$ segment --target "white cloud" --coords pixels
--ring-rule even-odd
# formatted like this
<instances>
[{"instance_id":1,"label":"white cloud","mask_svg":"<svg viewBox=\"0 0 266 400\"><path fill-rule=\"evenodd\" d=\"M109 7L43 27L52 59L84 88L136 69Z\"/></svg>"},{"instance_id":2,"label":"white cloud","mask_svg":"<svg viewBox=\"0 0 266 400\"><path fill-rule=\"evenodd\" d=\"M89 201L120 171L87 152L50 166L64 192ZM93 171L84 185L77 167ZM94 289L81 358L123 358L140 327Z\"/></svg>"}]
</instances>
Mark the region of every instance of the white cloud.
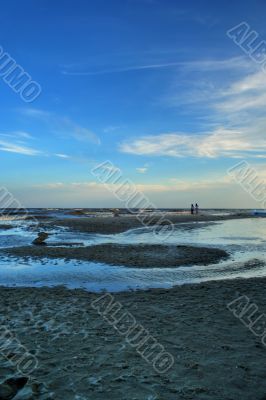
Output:
<instances>
[{"instance_id":1,"label":"white cloud","mask_svg":"<svg viewBox=\"0 0 266 400\"><path fill-rule=\"evenodd\" d=\"M238 113L243 112L248 113L251 118L257 117L253 112L264 111L266 99L266 73L263 71L256 71L255 73L247 75L240 79L234 82L226 89L221 93L221 97L213 106L221 113Z\"/></svg>"},{"instance_id":2,"label":"white cloud","mask_svg":"<svg viewBox=\"0 0 266 400\"><path fill-rule=\"evenodd\" d=\"M226 113L235 113L239 112L244 111L258 110L265 107L266 99L266 92L258 92L253 93L249 93L244 95L239 95L232 97L226 99L225 101L217 103L215 107L216 107L218 111Z\"/></svg>"},{"instance_id":3,"label":"white cloud","mask_svg":"<svg viewBox=\"0 0 266 400\"><path fill-rule=\"evenodd\" d=\"M239 94L247 91L254 90L265 90L266 86L266 75L265 71L258 71L258 72L251 74L250 74L242 79L237 81L232 84L227 93L228 94Z\"/></svg>"},{"instance_id":4,"label":"white cloud","mask_svg":"<svg viewBox=\"0 0 266 400\"><path fill-rule=\"evenodd\" d=\"M227 60L189 62L184 68L188 73L196 70L197 74L189 79L189 90L178 94L172 93L167 100L163 99L165 105L173 107L190 104L189 110L193 105L200 112L199 129L193 132L183 132L177 131L155 135L151 134L138 136L120 143L119 148L121 152L137 155L180 157L190 157L211 158L224 157L233 158L250 157L264 159L266 150L266 119L264 115L266 100L266 72L258 70L258 66L250 61L245 61L242 57ZM223 74L211 74L208 80L207 70L213 71L228 68L231 72L234 68L234 73L228 76ZM237 70L239 70L239 78L235 78ZM242 69L242 64L247 66ZM178 85L176 90L181 89ZM183 79L182 84L187 81Z\"/></svg>"},{"instance_id":5,"label":"white cloud","mask_svg":"<svg viewBox=\"0 0 266 400\"><path fill-rule=\"evenodd\" d=\"M144 136L134 140L125 142L120 145L120 151L127 153L138 155L181 157L204 157L208 158L223 157L230 157L232 158L244 156L251 156L258 152L262 153L266 151L266 139L263 137L252 137L248 131L218 128L213 131L208 133L198 134L169 133L158 135Z\"/></svg>"}]
</instances>

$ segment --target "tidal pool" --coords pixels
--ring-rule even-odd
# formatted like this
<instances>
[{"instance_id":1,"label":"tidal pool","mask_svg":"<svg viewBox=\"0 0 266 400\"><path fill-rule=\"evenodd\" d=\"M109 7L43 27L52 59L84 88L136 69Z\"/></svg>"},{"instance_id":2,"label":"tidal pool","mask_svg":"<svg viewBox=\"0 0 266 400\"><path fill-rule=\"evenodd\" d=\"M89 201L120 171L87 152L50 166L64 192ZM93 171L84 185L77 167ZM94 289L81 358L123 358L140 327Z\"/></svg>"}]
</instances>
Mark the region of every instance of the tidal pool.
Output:
<instances>
[{"instance_id":1,"label":"tidal pool","mask_svg":"<svg viewBox=\"0 0 266 400\"><path fill-rule=\"evenodd\" d=\"M121 267L91 262L41 259L40 260L0 257L0 285L11 286L30 286L34 287L64 285L70 288L77 288L82 287L91 291L97 291L104 290L117 291L135 289L145 289L159 287L171 287L175 285L190 283L196 283L213 280L259 277L266 276L266 219L259 218L255 219L231 220L222 222L208 223L186 223L176 225L171 235L163 234L155 234L151 228L144 228L134 229L121 234L109 235L74 233L65 229L51 229L49 242L83 242L86 246L104 243L130 244L145 243L156 244L160 243L169 244L217 247L226 250L230 255L230 259L217 264L202 266L197 265L174 268L152 268L146 269ZM0 247L10 247L30 244L36 233L29 231L27 223L23 222L10 230L0 232Z\"/></svg>"}]
</instances>

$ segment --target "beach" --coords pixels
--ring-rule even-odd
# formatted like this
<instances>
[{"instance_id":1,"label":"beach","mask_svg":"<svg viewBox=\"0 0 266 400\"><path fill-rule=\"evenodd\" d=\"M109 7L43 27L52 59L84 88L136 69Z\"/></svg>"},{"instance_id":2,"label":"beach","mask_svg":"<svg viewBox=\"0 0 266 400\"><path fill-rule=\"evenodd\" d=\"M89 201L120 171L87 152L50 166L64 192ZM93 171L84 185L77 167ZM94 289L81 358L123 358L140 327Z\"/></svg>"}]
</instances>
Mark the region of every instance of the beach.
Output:
<instances>
[{"instance_id":1,"label":"beach","mask_svg":"<svg viewBox=\"0 0 266 400\"><path fill-rule=\"evenodd\" d=\"M36 355L38 366L32 373L32 380L17 399L104 399L109 398L122 400L133 399L139 400L158 399L162 400L187 399L243 399L264 400L266 388L264 367L266 356L266 350L260 339L250 332L227 308L227 304L241 294L246 295L256 303L261 313L265 312L266 279L252 279L192 285L186 285L169 290L156 290L116 293L114 298L121 303L125 309L132 313L138 322L154 336L174 358L174 365L164 374L159 373L137 353L136 349L127 344L122 336L90 306L98 295L79 290L70 291L63 288L43 289L20 288L13 289L1 288L0 307L2 324L6 325L31 353ZM11 362L1 363L1 378L19 375Z\"/></svg>"},{"instance_id":2,"label":"beach","mask_svg":"<svg viewBox=\"0 0 266 400\"><path fill-rule=\"evenodd\" d=\"M72 264L77 261L85 263L83 268L92 269L90 262L103 263L117 265L117 270L125 272L124 278L130 275L130 270L139 270L140 275L149 272L148 279L159 270L162 275L185 268L193 271L196 263L207 277L197 284L190 283L173 285L169 288L148 288L144 290L118 290L114 292L101 289L93 292L77 287L71 289L61 285L52 286L31 287L22 283L16 287L0 287L1 345L1 381L26 376L28 380L25 386L15 395L14 400L65 400L111 399L160 400L189 399L264 400L266 391L264 367L266 349L260 336L256 335L233 314L228 304L243 295L256 305L259 315L265 313L266 276L247 278L251 275L230 276L225 281L222 274L218 279L210 278L210 270L219 273L221 261L227 267L237 261L237 271L264 271L265 259L251 259L246 262L232 259L232 254L224 247L206 242L204 247L200 234L212 234L226 223L252 223L249 213L239 213L229 215L204 215L198 216L169 214L167 218L174 223L178 237L187 235L200 241L198 246L170 243L141 243L146 236L138 236L139 222L135 216L82 218L40 218L40 224L34 230L34 236L39 231L50 231L51 240L45 246L9 246L0 250L0 256L17 260L16 275L22 270L31 274L30 260L41 260L40 268L70 269ZM126 336L138 326L173 360L164 369L156 364L156 353L153 359L145 356ZM116 309L136 324L128 327L127 335L112 322ZM67 229L79 241L83 237L84 245L65 246L59 228ZM17 361L23 351L33 360L34 368L21 370L21 365ZM112 299L111 316L107 317L107 311L99 311L102 299ZM105 243L86 245L87 234L93 234ZM6 335L13 338L12 347L3 350ZM127 230L131 227L134 236L127 236ZM63 264L51 265L61 259ZM27 226L25 232L30 232L31 226ZM1 400L9 399L2 395ZM251 239L242 237L252 243Z\"/></svg>"}]
</instances>

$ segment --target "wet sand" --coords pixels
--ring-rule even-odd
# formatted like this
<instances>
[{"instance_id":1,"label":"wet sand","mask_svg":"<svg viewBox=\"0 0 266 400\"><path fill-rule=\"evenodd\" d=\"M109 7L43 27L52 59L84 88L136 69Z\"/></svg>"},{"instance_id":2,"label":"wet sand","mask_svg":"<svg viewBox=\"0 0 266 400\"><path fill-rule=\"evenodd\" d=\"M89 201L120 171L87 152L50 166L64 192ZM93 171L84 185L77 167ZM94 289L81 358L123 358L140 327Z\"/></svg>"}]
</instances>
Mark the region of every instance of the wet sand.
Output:
<instances>
[{"instance_id":1,"label":"wet sand","mask_svg":"<svg viewBox=\"0 0 266 400\"><path fill-rule=\"evenodd\" d=\"M145 245L147 244L133 245L103 244L94 246L69 248L65 247L35 246L17 247L4 250L0 253L16 257L45 258L73 260L78 260L100 262L112 265L131 267L150 268L156 267L160 268L167 267L175 267L187 265L204 265L213 264L225 259L230 256L224 251L219 249L202 247L165 245Z\"/></svg>"},{"instance_id":2,"label":"wet sand","mask_svg":"<svg viewBox=\"0 0 266 400\"><path fill-rule=\"evenodd\" d=\"M145 291L116 293L115 300L120 302L125 310L129 311L142 326L174 357L174 364L166 374L157 373L135 350L126 343L124 338L98 314L90 303L101 295L93 294L80 290L68 290L58 287L53 289L9 288L1 288L0 303L1 326L6 326L31 353L35 354L38 360L38 366L31 375L32 379L15 399L33 400L37 399L72 400L104 400L108 399L123 400L175 400L179 399L242 400L265 400L266 389L265 372L266 349L262 344L259 337L254 336L227 308L227 304L241 294L249 297L258 307L260 313L265 313L266 279L251 279L247 280L224 281L178 287L171 290L158 289ZM11 361L1 360L0 369L1 380L19 375Z\"/></svg>"},{"instance_id":3,"label":"wet sand","mask_svg":"<svg viewBox=\"0 0 266 400\"><path fill-rule=\"evenodd\" d=\"M145 226L136 216L132 215L127 216L113 217L100 217L100 216L89 218L84 217L78 218L52 219L49 221L44 222L40 221L39 229L45 230L46 227L60 226L65 227L78 232L90 233L111 234L124 232L130 229L139 228ZM195 226L194 222L204 222L223 221L232 219L251 218L253 217L246 212L237 212L239 213L224 216L222 215L201 214L197 215L168 213L164 214L164 224L166 219L173 224L186 223L191 223L191 228ZM158 223L162 217L162 213L152 218L148 217L145 221L149 227Z\"/></svg>"},{"instance_id":4,"label":"wet sand","mask_svg":"<svg viewBox=\"0 0 266 400\"><path fill-rule=\"evenodd\" d=\"M13 228L13 226L12 225L0 224L0 230L8 230Z\"/></svg>"}]
</instances>

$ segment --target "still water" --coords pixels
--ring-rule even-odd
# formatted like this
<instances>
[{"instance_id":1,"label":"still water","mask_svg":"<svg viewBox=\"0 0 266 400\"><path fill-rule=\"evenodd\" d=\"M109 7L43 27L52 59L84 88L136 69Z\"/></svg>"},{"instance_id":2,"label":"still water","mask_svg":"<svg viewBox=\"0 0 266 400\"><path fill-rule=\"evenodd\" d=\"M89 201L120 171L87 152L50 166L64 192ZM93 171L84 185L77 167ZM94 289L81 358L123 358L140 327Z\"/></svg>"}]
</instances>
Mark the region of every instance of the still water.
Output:
<instances>
[{"instance_id":1,"label":"still water","mask_svg":"<svg viewBox=\"0 0 266 400\"><path fill-rule=\"evenodd\" d=\"M122 267L90 262L40 259L42 260L20 259L0 257L0 285L13 286L30 286L34 287L64 285L70 288L77 288L82 287L92 291L108 290L115 291L161 287L165 288L188 283L196 283L213 280L258 277L266 276L266 219L255 219L232 220L221 222L211 223L178 224L171 235L166 237L162 234L154 234L152 229L144 228L134 229L121 234L109 235L74 233L66 229L51 229L48 242L83 242L86 246L104 243L131 244L147 243L152 244L168 244L216 247L226 250L230 255L230 259L217 264L206 266L195 265L175 268L151 268L147 269ZM30 245L36 234L28 230L28 223L17 221L17 226L7 231L0 231L0 248Z\"/></svg>"}]
</instances>

